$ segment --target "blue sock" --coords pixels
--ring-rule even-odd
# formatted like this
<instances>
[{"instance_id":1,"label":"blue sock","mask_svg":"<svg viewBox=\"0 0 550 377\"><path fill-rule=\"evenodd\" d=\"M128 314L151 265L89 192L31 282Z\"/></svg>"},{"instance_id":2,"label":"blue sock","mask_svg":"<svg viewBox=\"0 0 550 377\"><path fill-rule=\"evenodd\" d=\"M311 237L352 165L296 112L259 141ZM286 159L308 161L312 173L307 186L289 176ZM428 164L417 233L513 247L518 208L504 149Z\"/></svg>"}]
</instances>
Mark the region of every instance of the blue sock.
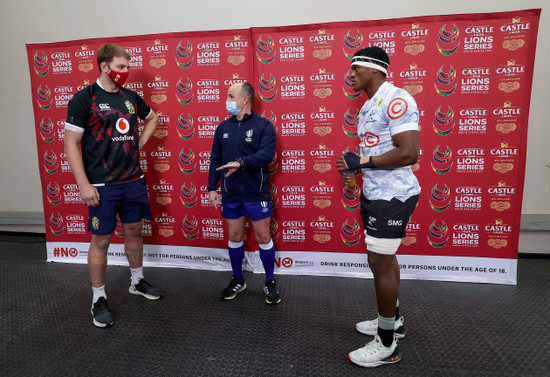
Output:
<instances>
[{"instance_id":1,"label":"blue sock","mask_svg":"<svg viewBox=\"0 0 550 377\"><path fill-rule=\"evenodd\" d=\"M229 255L233 272L233 274L238 280L243 281L242 274L242 264L244 257L244 244L242 240L239 242L235 242L229 241L228 246Z\"/></svg>"},{"instance_id":2,"label":"blue sock","mask_svg":"<svg viewBox=\"0 0 550 377\"><path fill-rule=\"evenodd\" d=\"M274 276L275 256L275 250L272 239L266 244L259 244L259 250L260 258L263 264L266 275L266 282L272 280Z\"/></svg>"}]
</instances>

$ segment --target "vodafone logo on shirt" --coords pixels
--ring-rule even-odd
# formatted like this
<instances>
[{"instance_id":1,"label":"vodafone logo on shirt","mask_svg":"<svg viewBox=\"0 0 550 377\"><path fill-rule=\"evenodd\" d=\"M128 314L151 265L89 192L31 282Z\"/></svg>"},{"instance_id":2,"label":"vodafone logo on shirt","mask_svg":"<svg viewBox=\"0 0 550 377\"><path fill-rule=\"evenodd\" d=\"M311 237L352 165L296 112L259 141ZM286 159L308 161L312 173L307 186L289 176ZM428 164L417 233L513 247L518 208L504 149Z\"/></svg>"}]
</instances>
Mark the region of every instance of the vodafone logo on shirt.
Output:
<instances>
[{"instance_id":1,"label":"vodafone logo on shirt","mask_svg":"<svg viewBox=\"0 0 550 377\"><path fill-rule=\"evenodd\" d=\"M130 126L129 122L125 119L124 118L120 118L116 121L115 126L116 129L121 135L122 136L112 137L113 142L114 141L127 141L134 140L134 136L130 135L126 135L129 131L130 130Z\"/></svg>"},{"instance_id":2,"label":"vodafone logo on shirt","mask_svg":"<svg viewBox=\"0 0 550 377\"><path fill-rule=\"evenodd\" d=\"M129 122L125 119L123 118L119 118L117 121L115 126L118 132L122 134L125 134L129 132L130 126Z\"/></svg>"}]
</instances>

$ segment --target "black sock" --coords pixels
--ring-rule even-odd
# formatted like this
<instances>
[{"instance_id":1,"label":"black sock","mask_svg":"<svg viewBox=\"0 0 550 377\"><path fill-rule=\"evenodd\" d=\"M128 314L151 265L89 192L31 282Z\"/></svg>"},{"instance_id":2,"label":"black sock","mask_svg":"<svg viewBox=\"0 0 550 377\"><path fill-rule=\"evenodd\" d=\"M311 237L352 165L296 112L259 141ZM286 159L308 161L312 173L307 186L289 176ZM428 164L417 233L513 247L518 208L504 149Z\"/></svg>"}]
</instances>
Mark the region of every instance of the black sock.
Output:
<instances>
[{"instance_id":1,"label":"black sock","mask_svg":"<svg viewBox=\"0 0 550 377\"><path fill-rule=\"evenodd\" d=\"M382 342L382 344L386 347L390 347L393 342L393 337L394 331L392 330L385 330L378 327L377 332Z\"/></svg>"},{"instance_id":2,"label":"black sock","mask_svg":"<svg viewBox=\"0 0 550 377\"><path fill-rule=\"evenodd\" d=\"M397 321L400 317L399 310L399 306L397 306L395 310L395 318Z\"/></svg>"}]
</instances>

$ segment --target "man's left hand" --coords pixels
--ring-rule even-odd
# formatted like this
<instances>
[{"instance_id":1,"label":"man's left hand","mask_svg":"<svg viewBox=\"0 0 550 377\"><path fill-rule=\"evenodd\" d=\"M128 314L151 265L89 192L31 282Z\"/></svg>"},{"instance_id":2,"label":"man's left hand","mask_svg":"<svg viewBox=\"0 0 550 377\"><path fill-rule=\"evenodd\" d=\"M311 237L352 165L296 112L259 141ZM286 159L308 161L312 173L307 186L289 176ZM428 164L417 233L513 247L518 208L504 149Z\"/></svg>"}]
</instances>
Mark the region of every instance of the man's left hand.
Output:
<instances>
[{"instance_id":1,"label":"man's left hand","mask_svg":"<svg viewBox=\"0 0 550 377\"><path fill-rule=\"evenodd\" d=\"M350 170L344 158L344 156L340 156L336 163L337 171L339 172L348 171Z\"/></svg>"},{"instance_id":2,"label":"man's left hand","mask_svg":"<svg viewBox=\"0 0 550 377\"><path fill-rule=\"evenodd\" d=\"M216 170L219 171L223 170L228 169L227 174L226 172L225 177L227 177L234 173L236 171L241 168L239 162L235 161L231 161L224 165L217 168Z\"/></svg>"}]
</instances>

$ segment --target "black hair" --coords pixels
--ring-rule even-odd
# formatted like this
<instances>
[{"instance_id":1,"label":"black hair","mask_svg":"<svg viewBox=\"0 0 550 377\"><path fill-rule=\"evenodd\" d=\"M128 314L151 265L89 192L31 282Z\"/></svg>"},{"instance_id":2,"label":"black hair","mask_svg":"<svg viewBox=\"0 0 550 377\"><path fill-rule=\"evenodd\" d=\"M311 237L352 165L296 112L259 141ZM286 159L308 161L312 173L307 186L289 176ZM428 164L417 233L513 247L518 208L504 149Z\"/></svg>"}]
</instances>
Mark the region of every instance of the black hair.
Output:
<instances>
[{"instance_id":1,"label":"black hair","mask_svg":"<svg viewBox=\"0 0 550 377\"><path fill-rule=\"evenodd\" d=\"M389 66L390 62L389 56L387 54L381 47L377 46L371 46L359 50L353 55L354 57L359 56L363 56L373 58L381 61L385 63L386 63L386 67ZM382 72L385 78L386 74Z\"/></svg>"}]
</instances>

